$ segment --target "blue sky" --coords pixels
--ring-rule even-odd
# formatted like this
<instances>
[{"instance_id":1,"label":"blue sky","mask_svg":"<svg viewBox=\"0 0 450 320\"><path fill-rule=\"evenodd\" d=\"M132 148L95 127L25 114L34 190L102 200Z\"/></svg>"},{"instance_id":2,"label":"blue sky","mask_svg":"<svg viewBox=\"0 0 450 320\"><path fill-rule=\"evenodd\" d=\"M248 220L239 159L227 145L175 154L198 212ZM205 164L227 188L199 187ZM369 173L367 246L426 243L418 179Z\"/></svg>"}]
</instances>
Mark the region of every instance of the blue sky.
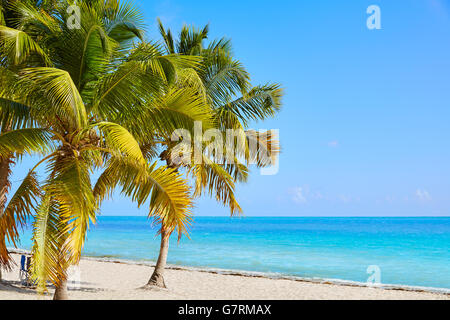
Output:
<instances>
[{"instance_id":1,"label":"blue sky","mask_svg":"<svg viewBox=\"0 0 450 320\"><path fill-rule=\"evenodd\" d=\"M232 39L235 56L243 62L252 76L253 83L280 82L286 90L283 109L276 119L256 124L254 128L279 129L283 151L280 160L279 174L272 176L261 176L255 168L248 184L238 186L238 197L247 216L450 216L450 1L446 0L310 1L198 1L165 0L161 1L136 1L145 12L150 38L157 38L156 18L160 17L165 25L177 32L184 23L200 26L210 23L211 38L226 36ZM103 205L102 215L146 215L147 209L138 210L128 201L119 196ZM227 215L228 211L210 199L201 199L194 210L196 215ZM374 3L381 8L381 30L368 30L366 8ZM33 161L28 159L16 167L13 180L20 181Z\"/></svg>"}]
</instances>

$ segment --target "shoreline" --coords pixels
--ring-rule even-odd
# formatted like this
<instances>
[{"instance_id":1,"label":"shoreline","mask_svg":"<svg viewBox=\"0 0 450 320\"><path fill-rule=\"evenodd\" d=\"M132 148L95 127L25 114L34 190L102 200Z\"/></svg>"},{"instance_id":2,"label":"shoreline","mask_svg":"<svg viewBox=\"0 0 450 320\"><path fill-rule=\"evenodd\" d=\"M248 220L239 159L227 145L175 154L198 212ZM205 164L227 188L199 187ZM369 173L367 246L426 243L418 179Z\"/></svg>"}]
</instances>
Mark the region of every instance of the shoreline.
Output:
<instances>
[{"instance_id":1,"label":"shoreline","mask_svg":"<svg viewBox=\"0 0 450 320\"><path fill-rule=\"evenodd\" d=\"M202 267L193 267L167 264L166 270L194 272L228 276L244 277L249 278L256 278L272 280L284 280L305 283L314 284L333 285L345 287L351 287L392 291L399 291L419 293L427 293L446 296L450 299L450 289L444 288L427 287L389 284L371 285L366 283L348 280L336 279L309 278L305 277L293 276L276 273L269 273L254 271L237 270ZM81 260L117 264L150 267L154 267L156 262L148 261L142 261L122 259L109 257L91 256L82 256ZM18 254L30 254L30 251L21 249L11 249L9 253Z\"/></svg>"}]
</instances>

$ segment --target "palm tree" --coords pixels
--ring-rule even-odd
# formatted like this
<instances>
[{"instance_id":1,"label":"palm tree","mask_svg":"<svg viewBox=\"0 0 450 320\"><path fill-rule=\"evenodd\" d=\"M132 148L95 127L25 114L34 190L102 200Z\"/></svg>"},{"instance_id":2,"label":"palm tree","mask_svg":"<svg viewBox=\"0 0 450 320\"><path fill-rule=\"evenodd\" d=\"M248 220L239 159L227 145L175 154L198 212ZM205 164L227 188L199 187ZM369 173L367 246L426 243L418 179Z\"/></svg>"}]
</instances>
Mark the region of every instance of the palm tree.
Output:
<instances>
[{"instance_id":1,"label":"palm tree","mask_svg":"<svg viewBox=\"0 0 450 320\"><path fill-rule=\"evenodd\" d=\"M176 77L172 77L162 89L162 96L157 99L150 99L139 105L140 118L136 118L132 113L127 115L121 114L117 121L130 130L139 143L144 156L149 163L159 156L161 147L171 146L170 137L178 128L189 128L193 135L194 122L202 122L204 129L213 128L214 123L212 110L207 102L198 94L198 90L189 87L178 88L174 85L182 75L177 72ZM188 227L192 219L189 211L171 212L162 207L156 212L151 204L149 217L153 218L155 223L161 226L159 233L161 237L161 249L157 265L154 272L162 282L159 286L165 287L163 275L167 254L169 238L174 232L178 232L178 240L183 234L188 236ZM158 196L153 190L136 184L122 186L122 193L128 196L133 196L133 200L137 201L139 206L151 195L152 199ZM118 164L112 163L105 172L105 177L101 176L98 183L103 184L103 180L108 181L109 185L107 189L109 194L121 181L120 176L112 175L111 170L119 174ZM167 161L167 166L160 168L164 172L169 172L178 175L178 167ZM132 58L140 60L145 50ZM177 71L182 68L188 64L178 64ZM152 45L151 50L155 49Z\"/></svg>"},{"instance_id":2,"label":"palm tree","mask_svg":"<svg viewBox=\"0 0 450 320\"><path fill-rule=\"evenodd\" d=\"M176 43L170 30L165 30L162 23L158 21L165 48L167 54L180 54L188 56L202 56L202 68L196 68L186 67L179 71L177 81L172 84L172 88L190 88L196 91L197 96L209 106L204 112L209 116L200 120L190 116L191 123L177 128L185 128L192 131L195 121L201 121L204 131L213 127L219 129L224 137L227 129L245 130L244 144L243 148L232 148L232 158L223 160L212 152L202 152L202 162L197 164L193 158L191 163L173 163L171 156L175 145L171 141L171 132L161 133L160 140L164 148L159 158L166 162L168 167L178 171L182 164L185 168L185 174L187 178L193 179L195 187L193 196L198 197L205 193L230 208L231 215L243 213L235 196L235 182L246 182L248 177L248 164L255 163L261 167L273 164L279 151L278 142L270 131L260 134L247 128L251 121L263 120L269 117L273 117L280 108L282 92L279 85L273 84L251 87L249 75L241 63L232 57L230 40L224 39L213 41L205 47L203 40L207 39L209 27L198 30L192 27L183 27ZM160 221L161 225L160 229L161 241L159 256L153 273L146 287L166 287L164 279L164 271L167 258L170 236L173 231L165 226L165 221ZM247 166L239 162L238 157L245 157ZM208 151L209 146L202 146ZM172 89L165 90L170 94ZM256 144L258 148L250 148Z\"/></svg>"},{"instance_id":3,"label":"palm tree","mask_svg":"<svg viewBox=\"0 0 450 320\"><path fill-rule=\"evenodd\" d=\"M6 248L6 241L7 239L15 246L19 236L17 227L23 227L31 211L34 207L35 201L39 194L39 190L37 187L36 177L33 175L28 176L7 205L8 195L11 185L10 178L12 167L20 158L20 154L7 153L0 157L0 268L0 282L2 278L1 271L2 268L10 268L12 262ZM4 97L0 98L0 133L2 134L16 129L29 127L33 125L33 122L26 107ZM14 5L19 1L4 0L0 0L0 27L2 32L9 31L11 32L15 25L19 14L14 9ZM3 56L0 63L1 66L9 70L13 70L18 68L19 64L23 66L34 62L27 59L31 54L26 57L15 57L15 59L7 59ZM51 1L35 1L27 0L26 3L33 4L40 9L49 8L52 6ZM16 33L17 44L21 43L20 33ZM2 46L7 44L2 42Z\"/></svg>"},{"instance_id":4,"label":"palm tree","mask_svg":"<svg viewBox=\"0 0 450 320\"><path fill-rule=\"evenodd\" d=\"M193 66L196 59L174 55L163 56L155 45L147 44L134 45L132 39L142 38L140 13L129 3L111 0L77 1L82 13L81 29L68 29L66 7L73 2L59 2L53 13L44 14L32 6L18 2L14 8L21 16L20 22L15 29L5 27L0 29L4 44L0 59L8 61L18 57L39 60L46 66L26 66L15 71L0 68L0 77L3 89L0 97L25 107L34 121L35 127L15 130L0 135L0 155L31 153L40 153L43 157L30 172L26 179L31 181L40 165L47 163L47 175L40 188L42 192L33 227L33 256L32 273L40 291L46 290L46 281L50 280L56 287L54 299L67 299L66 272L69 265L78 263L89 225L95 221L98 207L115 186L121 185L124 191L141 205L150 197L150 215L163 220L168 227L184 232L189 222L191 202L189 188L185 180L171 169L147 164L138 141L126 127L133 124L120 120L135 117L138 126L140 108L159 98L161 89L169 79L173 78L178 65ZM92 186L90 177L93 170L106 168L96 185ZM167 119L157 118L154 124L162 128L169 126ZM12 213L17 215L20 210L29 211L22 201ZM23 192L31 200L31 193L29 188Z\"/></svg>"}]
</instances>

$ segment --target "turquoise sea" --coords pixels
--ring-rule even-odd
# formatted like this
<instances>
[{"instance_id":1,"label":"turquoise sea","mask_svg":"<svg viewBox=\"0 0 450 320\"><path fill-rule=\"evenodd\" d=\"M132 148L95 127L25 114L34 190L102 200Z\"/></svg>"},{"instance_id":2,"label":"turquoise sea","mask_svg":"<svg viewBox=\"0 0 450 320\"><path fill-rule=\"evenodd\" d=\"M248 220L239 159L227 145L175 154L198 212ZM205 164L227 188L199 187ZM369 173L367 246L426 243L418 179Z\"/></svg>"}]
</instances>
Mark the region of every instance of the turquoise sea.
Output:
<instances>
[{"instance_id":1,"label":"turquoise sea","mask_svg":"<svg viewBox=\"0 0 450 320\"><path fill-rule=\"evenodd\" d=\"M441 288L450 289L450 218L288 218L276 217L254 218L196 217L191 229L190 240L184 237L178 245L176 237L172 239L168 260L168 264L205 268L214 268L230 270L252 271L306 278L335 279L360 282L366 282L369 276L366 269L370 266L378 266L381 283L399 285ZM145 217L100 217L96 226L91 227L84 251L84 256L105 257L138 261L155 261L158 255L159 239L155 237L155 229ZM31 249L30 230L25 230L21 242L21 249Z\"/></svg>"}]
</instances>

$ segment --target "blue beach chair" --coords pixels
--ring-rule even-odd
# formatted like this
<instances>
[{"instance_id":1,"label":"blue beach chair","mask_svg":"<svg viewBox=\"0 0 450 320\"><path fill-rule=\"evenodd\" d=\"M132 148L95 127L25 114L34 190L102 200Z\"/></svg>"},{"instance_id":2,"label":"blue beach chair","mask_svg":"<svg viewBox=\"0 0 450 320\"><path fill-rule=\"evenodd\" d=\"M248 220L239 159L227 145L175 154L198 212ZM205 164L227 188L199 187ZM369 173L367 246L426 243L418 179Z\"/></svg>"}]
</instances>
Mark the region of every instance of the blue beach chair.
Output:
<instances>
[{"instance_id":1,"label":"blue beach chair","mask_svg":"<svg viewBox=\"0 0 450 320\"><path fill-rule=\"evenodd\" d=\"M31 283L29 274L31 259L31 257L27 257L24 255L22 255L21 258L20 270L19 275L20 280L22 285L27 287L31 286Z\"/></svg>"}]
</instances>

